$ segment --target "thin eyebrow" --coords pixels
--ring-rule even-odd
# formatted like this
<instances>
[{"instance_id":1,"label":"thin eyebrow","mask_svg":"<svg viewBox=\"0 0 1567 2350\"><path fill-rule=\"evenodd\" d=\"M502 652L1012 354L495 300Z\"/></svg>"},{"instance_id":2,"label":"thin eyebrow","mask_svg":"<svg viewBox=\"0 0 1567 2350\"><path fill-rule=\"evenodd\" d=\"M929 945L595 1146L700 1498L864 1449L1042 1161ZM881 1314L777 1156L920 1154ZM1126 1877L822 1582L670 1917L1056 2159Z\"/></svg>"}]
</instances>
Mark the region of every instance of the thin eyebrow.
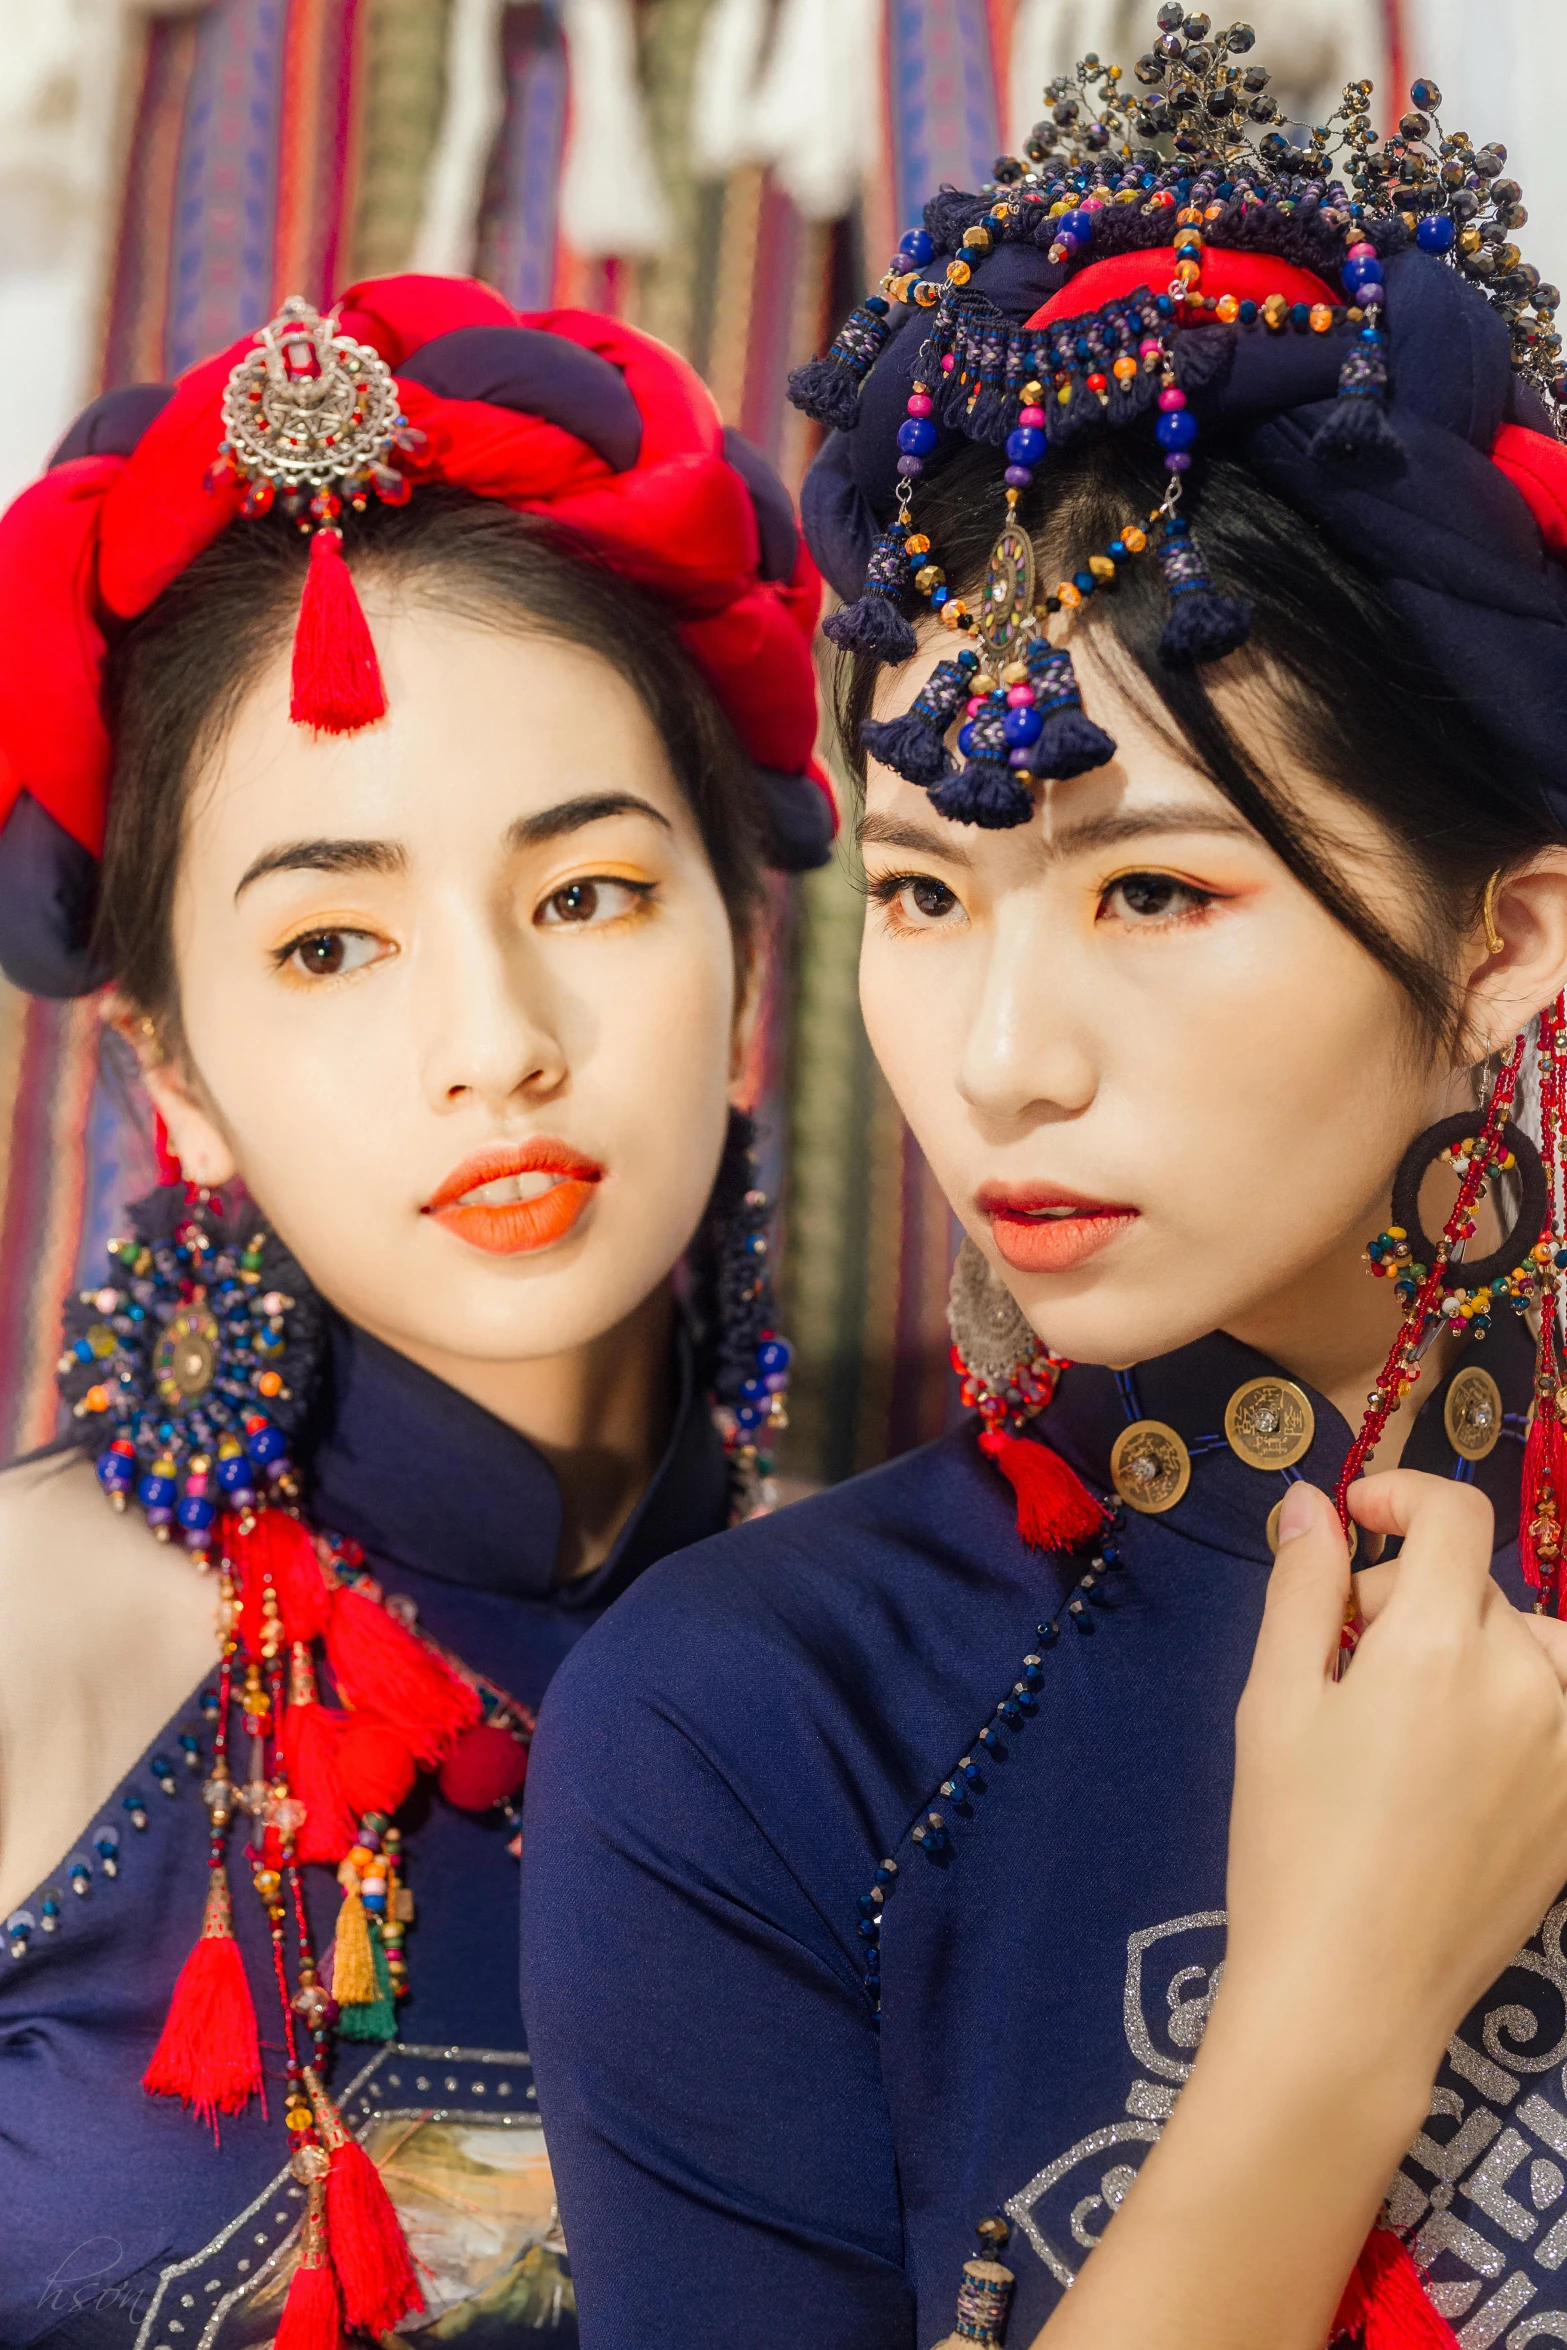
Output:
<instances>
[{"instance_id":1,"label":"thin eyebrow","mask_svg":"<svg viewBox=\"0 0 1567 2350\"><path fill-rule=\"evenodd\" d=\"M973 862L961 844L916 823L873 813L862 816L858 829L858 840L861 847L870 844L899 848L917 854L931 855L955 866L968 866Z\"/></svg>"},{"instance_id":2,"label":"thin eyebrow","mask_svg":"<svg viewBox=\"0 0 1567 2350\"><path fill-rule=\"evenodd\" d=\"M382 840L323 839L288 842L262 853L250 864L234 892L236 902L245 890L260 879L274 873L297 871L341 874L362 873L394 874L406 870L407 854L401 844Z\"/></svg>"},{"instance_id":3,"label":"thin eyebrow","mask_svg":"<svg viewBox=\"0 0 1567 2350\"><path fill-rule=\"evenodd\" d=\"M1053 832L1046 845L1049 852L1056 856L1088 849L1113 847L1155 835L1184 834L1222 835L1239 838L1255 838L1253 830L1239 815L1202 811L1178 803L1109 813L1064 826Z\"/></svg>"},{"instance_id":4,"label":"thin eyebrow","mask_svg":"<svg viewBox=\"0 0 1567 2350\"><path fill-rule=\"evenodd\" d=\"M1180 804L1109 813L1063 826L1041 844L1049 861L1080 851L1107 848L1158 835L1199 834L1252 838L1252 829L1239 816L1200 811ZM876 844L934 856L949 864L967 867L972 861L964 847L920 824L872 813L863 818L858 832L861 845Z\"/></svg>"},{"instance_id":5,"label":"thin eyebrow","mask_svg":"<svg viewBox=\"0 0 1567 2350\"><path fill-rule=\"evenodd\" d=\"M516 821L507 831L507 847L513 850L537 846L619 814L641 814L672 834L673 826L659 809L639 796L627 792L580 796Z\"/></svg>"}]
</instances>

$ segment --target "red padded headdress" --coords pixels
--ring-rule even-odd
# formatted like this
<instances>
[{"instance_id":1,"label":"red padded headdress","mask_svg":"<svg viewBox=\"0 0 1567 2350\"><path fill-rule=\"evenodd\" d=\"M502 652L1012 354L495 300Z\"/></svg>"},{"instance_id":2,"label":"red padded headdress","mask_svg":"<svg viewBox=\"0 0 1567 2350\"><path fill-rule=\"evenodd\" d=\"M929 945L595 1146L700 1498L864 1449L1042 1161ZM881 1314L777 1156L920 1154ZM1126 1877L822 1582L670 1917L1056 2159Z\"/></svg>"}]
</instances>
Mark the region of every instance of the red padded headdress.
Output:
<instances>
[{"instance_id":1,"label":"red padded headdress","mask_svg":"<svg viewBox=\"0 0 1567 2350\"><path fill-rule=\"evenodd\" d=\"M405 428L383 493L396 500L427 481L449 484L558 521L676 614L679 634L758 772L771 819L775 862L792 867L821 861L834 829L830 790L813 760L817 702L810 644L819 605L819 577L795 530L788 498L760 453L724 427L701 378L671 349L608 318L568 309L521 315L478 281L408 275L362 282L340 300L336 331L375 351L391 370ZM247 482L225 458L224 390L261 339L251 336L165 386L138 386L105 395L71 429L47 472L0 520L0 965L36 993L71 994L95 984L83 943L95 865L103 841L112 751L100 701L107 635L139 616L246 507ZM370 717L381 707L371 645L342 572L331 527L317 534L296 656L295 714L315 724L356 724L333 716L330 679L300 703L300 666L310 607L351 618L370 666Z\"/></svg>"}]
</instances>

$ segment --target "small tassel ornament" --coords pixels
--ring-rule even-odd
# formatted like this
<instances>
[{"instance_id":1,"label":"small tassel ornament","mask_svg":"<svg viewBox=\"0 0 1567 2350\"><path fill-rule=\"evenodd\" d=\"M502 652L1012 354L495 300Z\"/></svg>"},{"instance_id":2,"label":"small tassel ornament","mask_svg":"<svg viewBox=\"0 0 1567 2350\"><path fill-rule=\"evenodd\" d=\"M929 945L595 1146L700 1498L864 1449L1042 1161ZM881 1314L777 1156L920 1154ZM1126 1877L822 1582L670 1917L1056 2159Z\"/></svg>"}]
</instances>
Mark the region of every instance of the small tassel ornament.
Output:
<instances>
[{"instance_id":1,"label":"small tassel ornament","mask_svg":"<svg viewBox=\"0 0 1567 2350\"><path fill-rule=\"evenodd\" d=\"M861 740L871 755L909 781L929 789L954 772L954 764L944 738L971 694L971 681L979 667L979 655L966 648L953 659L941 662L920 690L908 712L890 720L865 722L861 729Z\"/></svg>"},{"instance_id":2,"label":"small tassel ornament","mask_svg":"<svg viewBox=\"0 0 1567 2350\"><path fill-rule=\"evenodd\" d=\"M1520 1507L1520 1559L1525 1579L1540 1595L1537 1605L1543 1612L1561 1613L1562 1512L1567 1505L1567 1436L1560 1401L1567 1383L1562 1340L1562 1283L1567 1254L1560 1241L1564 1134L1567 1130L1567 998L1560 998L1539 1015L1541 1161L1547 1188L1547 1232L1533 1250L1540 1286L1534 1408L1525 1446Z\"/></svg>"},{"instance_id":3,"label":"small tassel ornament","mask_svg":"<svg viewBox=\"0 0 1567 2350\"><path fill-rule=\"evenodd\" d=\"M241 1954L233 1934L229 1888L220 1864L211 1873L202 1931L176 1982L163 2031L141 2082L149 2094L178 2097L216 2132L218 2114L237 2115L262 2087L257 2020Z\"/></svg>"},{"instance_id":4,"label":"small tassel ornament","mask_svg":"<svg viewBox=\"0 0 1567 2350\"><path fill-rule=\"evenodd\" d=\"M290 1792L304 1808L305 1818L294 1839L295 1859L302 1863L322 1863L336 1867L354 1842L357 1821L344 1793L337 1763L345 1719L320 1705L308 1650L297 1642L291 1650L289 1700L282 1722L282 1751Z\"/></svg>"},{"instance_id":5,"label":"small tassel ornament","mask_svg":"<svg viewBox=\"0 0 1567 2350\"><path fill-rule=\"evenodd\" d=\"M367 1916L364 1909L357 1873L351 1861L344 1861L341 1873L345 1896L338 1917L333 1956L332 1995L341 2008L369 2004L377 1998L379 1988L376 1977Z\"/></svg>"},{"instance_id":6,"label":"small tassel ornament","mask_svg":"<svg viewBox=\"0 0 1567 2350\"><path fill-rule=\"evenodd\" d=\"M340 1695L348 1706L372 1711L394 1727L415 1759L430 1768L442 1761L460 1733L478 1721L481 1709L477 1693L463 1683L405 1626L363 1588L342 1584L333 1592L325 1645Z\"/></svg>"},{"instance_id":7,"label":"small tassel ornament","mask_svg":"<svg viewBox=\"0 0 1567 2350\"><path fill-rule=\"evenodd\" d=\"M343 2335L340 2294L326 2243L324 2182L313 2181L309 2187L306 2217L301 2231L300 2262L293 2276L272 2350L341 2350Z\"/></svg>"},{"instance_id":8,"label":"small tassel ornament","mask_svg":"<svg viewBox=\"0 0 1567 2350\"><path fill-rule=\"evenodd\" d=\"M386 715L387 701L376 651L343 549L341 532L325 526L315 532L294 636L290 720L324 733L351 734L372 725Z\"/></svg>"},{"instance_id":9,"label":"small tassel ornament","mask_svg":"<svg viewBox=\"0 0 1567 2350\"><path fill-rule=\"evenodd\" d=\"M981 1452L999 1468L1015 1491L1018 1534L1026 1544L1044 1551L1072 1550L1102 1535L1110 1520L1107 1512L1062 1458L1041 1441L1007 1433L999 1424L985 1429L978 1439Z\"/></svg>"},{"instance_id":10,"label":"small tassel ornament","mask_svg":"<svg viewBox=\"0 0 1567 2350\"><path fill-rule=\"evenodd\" d=\"M1041 635L1031 639L1024 657L1034 692L1033 712L1041 719L1040 730L1028 748L1027 766L1034 777L1065 780L1108 763L1117 754L1115 741L1085 714L1070 654Z\"/></svg>"},{"instance_id":11,"label":"small tassel ornament","mask_svg":"<svg viewBox=\"0 0 1567 2350\"><path fill-rule=\"evenodd\" d=\"M844 651L867 656L881 663L898 664L912 657L917 647L915 629L899 609L899 600L908 583L908 522L900 517L887 529L873 552L860 597L828 616L823 625L824 634Z\"/></svg>"},{"instance_id":12,"label":"small tassel ornament","mask_svg":"<svg viewBox=\"0 0 1567 2350\"><path fill-rule=\"evenodd\" d=\"M331 2157L326 2189L328 2242L341 2291L345 2324L377 2338L393 2329L404 2317L424 2310L424 2301L401 2225L378 2171L363 2147L349 2136L336 2109L315 2074L307 2069L305 2076L320 2136Z\"/></svg>"},{"instance_id":13,"label":"small tassel ornament","mask_svg":"<svg viewBox=\"0 0 1567 2350\"><path fill-rule=\"evenodd\" d=\"M390 1970L379 1920L367 1917L366 1922L374 1991L369 2000L345 2002L334 1976L334 1997L338 1997L340 2008L338 2030L344 2039L361 2042L387 2042L396 2036L396 2026Z\"/></svg>"},{"instance_id":14,"label":"small tassel ornament","mask_svg":"<svg viewBox=\"0 0 1567 2350\"><path fill-rule=\"evenodd\" d=\"M1367 2239L1340 2303L1329 2339L1332 2345L1354 2343L1362 2350L1456 2350L1456 2337L1425 2293L1411 2255L1399 2237L1389 2228L1378 2224Z\"/></svg>"},{"instance_id":15,"label":"small tassel ornament","mask_svg":"<svg viewBox=\"0 0 1567 2350\"><path fill-rule=\"evenodd\" d=\"M308 1643L325 1633L329 1607L329 1592L313 1542L300 1522L279 1508L263 1508L253 1516L243 1513L232 1539L232 1557L245 1590L259 1592L270 1583L287 1642ZM243 1621L248 1652L259 1656L263 1618L259 1609L246 1611Z\"/></svg>"},{"instance_id":16,"label":"small tassel ornament","mask_svg":"<svg viewBox=\"0 0 1567 2350\"><path fill-rule=\"evenodd\" d=\"M1371 324L1363 328L1341 365L1335 406L1312 440L1309 451L1311 458L1349 463L1376 457L1402 468L1406 455L1384 412L1388 376L1384 353L1386 340L1378 328Z\"/></svg>"},{"instance_id":17,"label":"small tassel ornament","mask_svg":"<svg viewBox=\"0 0 1567 2350\"><path fill-rule=\"evenodd\" d=\"M990 829L1007 829L1030 821L1035 805L1030 792L1012 776L1009 765L1012 748L1005 730L1008 713L1006 690L997 688L969 718L957 737L967 762L960 772L931 788L931 801L941 815L949 819Z\"/></svg>"},{"instance_id":18,"label":"small tassel ornament","mask_svg":"<svg viewBox=\"0 0 1567 2350\"><path fill-rule=\"evenodd\" d=\"M816 358L795 369L787 380L787 396L792 404L815 422L845 432L855 429L859 418L859 397L862 383L888 339L890 303L883 296L868 296L846 321L824 357Z\"/></svg>"},{"instance_id":19,"label":"small tassel ornament","mask_svg":"<svg viewBox=\"0 0 1567 2350\"><path fill-rule=\"evenodd\" d=\"M1212 589L1200 549L1187 522L1175 512L1166 521L1159 548L1159 559L1172 609L1158 644L1161 659L1175 665L1193 665L1225 657L1245 642L1249 634L1253 609L1249 599L1221 596Z\"/></svg>"}]
</instances>

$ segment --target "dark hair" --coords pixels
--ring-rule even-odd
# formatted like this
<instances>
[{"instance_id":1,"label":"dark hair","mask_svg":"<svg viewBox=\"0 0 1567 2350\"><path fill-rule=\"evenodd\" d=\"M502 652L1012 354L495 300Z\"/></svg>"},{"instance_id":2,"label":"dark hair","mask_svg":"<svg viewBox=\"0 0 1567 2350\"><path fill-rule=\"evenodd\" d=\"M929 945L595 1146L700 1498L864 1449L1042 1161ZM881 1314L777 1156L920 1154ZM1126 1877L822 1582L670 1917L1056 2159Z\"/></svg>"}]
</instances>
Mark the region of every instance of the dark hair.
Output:
<instances>
[{"instance_id":1,"label":"dark hair","mask_svg":"<svg viewBox=\"0 0 1567 2350\"><path fill-rule=\"evenodd\" d=\"M309 541L280 515L232 524L111 647L106 672L106 705L116 756L95 921L94 950L130 998L173 1036L179 1016L170 924L188 789L199 764L213 753L258 674L289 643L309 556ZM484 624L606 652L646 708L696 822L743 961L762 901L763 809L755 778L705 681L681 648L668 612L548 522L463 491L423 487L405 508L343 517L345 552L355 573L413 581L430 604Z\"/></svg>"},{"instance_id":2,"label":"dark hair","mask_svg":"<svg viewBox=\"0 0 1567 2350\"><path fill-rule=\"evenodd\" d=\"M1135 696L1314 896L1404 988L1420 1031L1431 1039L1454 1039L1458 1012L1449 965L1453 942L1478 916L1489 874L1563 837L1559 825L1519 787L1517 755L1503 750L1419 653L1380 587L1233 455L1220 452L1191 477L1190 510L1215 588L1254 601L1249 650L1206 672L1167 665L1157 651L1169 607L1153 550L1129 564L1109 592L1096 594L1078 623L1114 632L1118 670ZM1364 901L1333 854L1331 830L1298 806L1215 707L1208 685L1244 662L1267 671L1267 691L1284 718L1298 763L1375 818L1402 856L1405 893L1416 915L1414 944L1393 934ZM1021 505L1048 583L1071 573L1133 520L1145 522L1166 488L1160 452L1116 436L1082 440L1051 456ZM981 579L1003 504L995 451L966 447L915 496L915 518L952 583L967 592ZM865 657L844 658L836 675L838 723L857 776L865 776L859 728L871 709L877 672Z\"/></svg>"}]
</instances>

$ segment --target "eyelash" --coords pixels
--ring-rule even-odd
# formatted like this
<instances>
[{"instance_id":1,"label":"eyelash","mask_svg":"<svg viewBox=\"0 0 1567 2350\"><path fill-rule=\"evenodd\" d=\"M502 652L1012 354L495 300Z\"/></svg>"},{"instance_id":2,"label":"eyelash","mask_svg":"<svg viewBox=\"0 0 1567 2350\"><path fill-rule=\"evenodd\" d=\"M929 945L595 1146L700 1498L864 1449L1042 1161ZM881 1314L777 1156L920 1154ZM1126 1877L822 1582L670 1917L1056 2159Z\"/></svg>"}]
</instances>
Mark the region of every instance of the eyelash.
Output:
<instances>
[{"instance_id":1,"label":"eyelash","mask_svg":"<svg viewBox=\"0 0 1567 2350\"><path fill-rule=\"evenodd\" d=\"M945 883L929 873L895 872L865 879L867 897L884 910L890 929L906 934L943 925L954 907L961 912L961 902ZM1136 870L1115 876L1101 888L1097 919L1115 919L1111 911L1115 897L1136 891L1139 885L1155 893L1166 892L1176 903L1159 911L1140 913L1129 904L1119 918L1140 929L1165 928L1201 920L1218 900L1218 894L1158 870ZM926 911L922 920L911 917L901 904L907 893L921 885L949 901L939 913Z\"/></svg>"},{"instance_id":2,"label":"eyelash","mask_svg":"<svg viewBox=\"0 0 1567 2350\"><path fill-rule=\"evenodd\" d=\"M387 942L379 941L376 933L346 925L329 925L310 928L273 950L274 967L284 975L301 951L315 942L365 940L387 947ZM323 972L308 972L302 963L297 965L294 976L308 984L316 984L326 979L356 976L357 971L369 968L371 962L386 959L379 954L345 971Z\"/></svg>"},{"instance_id":3,"label":"eyelash","mask_svg":"<svg viewBox=\"0 0 1567 2350\"><path fill-rule=\"evenodd\" d=\"M1127 891L1130 885L1145 884L1156 890L1166 890L1185 903L1176 908L1149 914L1130 913L1122 917L1143 928L1168 927L1200 920L1218 900L1218 894L1158 870L1134 870L1114 877L1102 886L1097 919L1108 919L1110 904L1116 896Z\"/></svg>"},{"instance_id":4,"label":"eyelash","mask_svg":"<svg viewBox=\"0 0 1567 2350\"><path fill-rule=\"evenodd\" d=\"M657 884L650 880L636 880L623 875L595 874L576 877L559 885L542 900L533 917L535 924L547 927L577 927L570 917L562 916L554 923L543 923L542 918L559 899L575 891L614 889L629 893L638 903L606 918L610 920L622 919L626 914L642 910L656 894ZM580 926L587 927L593 922L593 915L583 918Z\"/></svg>"}]
</instances>

